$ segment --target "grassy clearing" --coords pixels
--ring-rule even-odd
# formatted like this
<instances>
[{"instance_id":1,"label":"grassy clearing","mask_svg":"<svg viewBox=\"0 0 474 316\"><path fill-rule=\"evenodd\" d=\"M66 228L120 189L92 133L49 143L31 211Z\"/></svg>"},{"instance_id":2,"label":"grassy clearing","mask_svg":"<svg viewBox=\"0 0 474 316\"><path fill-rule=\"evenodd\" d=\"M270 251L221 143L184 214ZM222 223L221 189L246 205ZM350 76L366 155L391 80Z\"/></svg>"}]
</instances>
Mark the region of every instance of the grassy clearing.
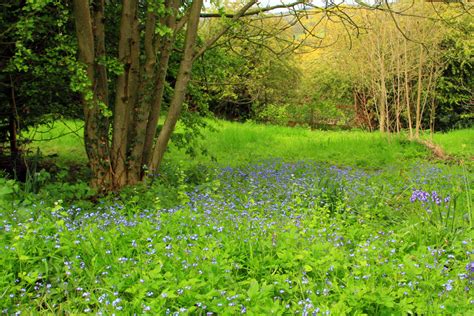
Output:
<instances>
[{"instance_id":1,"label":"grassy clearing","mask_svg":"<svg viewBox=\"0 0 474 316\"><path fill-rule=\"evenodd\" d=\"M219 164L216 168L195 165L210 165L210 156L199 156L190 161L181 150L172 149L160 176L140 185L92 203L88 200L93 194L85 183L46 183L37 194L21 194L18 183L0 178L0 288L4 289L0 296L0 305L4 314L69 314L232 315L242 314L255 315L352 315L357 314L380 315L469 315L473 305L471 289L474 281L472 190L471 172L465 168L430 161L428 152L420 145L394 137L389 142L382 135L359 132L326 132L270 126L218 122L218 132L206 133L204 142ZM69 152L77 144L70 134L67 142L56 140L41 143L46 154L58 153L63 161L78 161ZM439 138L457 148L468 132L461 132Z\"/></svg>"},{"instance_id":2,"label":"grassy clearing","mask_svg":"<svg viewBox=\"0 0 474 316\"><path fill-rule=\"evenodd\" d=\"M340 165L377 168L389 165L403 164L412 161L428 159L430 154L422 145L407 141L404 135L393 135L389 138L385 135L360 131L313 131L303 128L293 128L277 126L269 126L251 123L236 123L221 121L213 121L209 123L216 131L205 131L203 140L199 141L199 145L207 147L210 156L199 155L191 159L186 156L183 150L179 150L171 143L170 152L165 155L165 162L180 161L188 165L213 163L211 157L216 159L219 165L228 166L236 166L267 159L276 158L294 162L308 159ZM27 136L34 141L29 147L31 151L38 147L44 155L58 155L60 163L83 163L87 161L82 138L83 132L81 122L68 121L57 122L52 126L42 126ZM438 144L449 154L461 158L470 158L474 156L474 129L469 129L435 134L433 140Z\"/></svg>"},{"instance_id":3,"label":"grassy clearing","mask_svg":"<svg viewBox=\"0 0 474 316\"><path fill-rule=\"evenodd\" d=\"M334 164L367 167L378 167L386 165L419 158L426 158L428 154L420 145L408 142L402 137L394 136L389 139L385 136L377 133L369 133L361 131L313 131L302 128L293 128L246 123L242 124L238 123L218 122L216 126L217 132L207 134L204 143L209 148L209 152L216 157L218 162L224 165L236 165L277 157L286 161L296 161L309 159L317 161L324 161Z\"/></svg>"},{"instance_id":4,"label":"grassy clearing","mask_svg":"<svg viewBox=\"0 0 474 316\"><path fill-rule=\"evenodd\" d=\"M221 169L207 182L192 186L181 179L176 184L178 205L168 209L162 206L160 186L150 185L125 192L120 198L114 197L85 208L38 197L34 204L17 205L13 211L0 212L1 225L0 246L0 286L4 291L0 301L4 313L11 314L21 311L30 314L79 314L88 313L117 314L230 315L361 314L378 315L427 314L468 314L472 306L470 291L474 276L474 261L472 255L472 216L464 180L466 175L444 167L418 164L402 175L388 171L368 172L359 169L331 167L313 162L284 163L280 161L242 167Z\"/></svg>"}]
</instances>

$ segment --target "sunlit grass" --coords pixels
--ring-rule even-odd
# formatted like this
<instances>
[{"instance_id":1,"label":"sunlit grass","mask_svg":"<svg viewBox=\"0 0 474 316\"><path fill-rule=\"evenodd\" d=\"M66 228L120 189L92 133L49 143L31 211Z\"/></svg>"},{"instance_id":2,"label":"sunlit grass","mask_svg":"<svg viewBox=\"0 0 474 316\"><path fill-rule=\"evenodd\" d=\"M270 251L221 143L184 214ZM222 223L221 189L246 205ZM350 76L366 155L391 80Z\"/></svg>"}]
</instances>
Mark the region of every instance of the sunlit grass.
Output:
<instances>
[{"instance_id":1,"label":"sunlit grass","mask_svg":"<svg viewBox=\"0 0 474 316\"><path fill-rule=\"evenodd\" d=\"M28 147L29 152L35 152L38 148L42 155L46 157L50 156L57 157L58 162L67 164L74 163L82 164L87 162L87 158L84 146L83 131L83 122L79 121L55 121L55 122L32 129L22 137L29 139L31 142Z\"/></svg>"},{"instance_id":2,"label":"sunlit grass","mask_svg":"<svg viewBox=\"0 0 474 316\"><path fill-rule=\"evenodd\" d=\"M203 139L199 141L200 146L205 147L210 155L198 155L190 159L182 150L178 150L172 143L165 157L165 162L182 161L186 164L209 164L216 160L219 165L229 165L236 166L259 160L274 158L279 158L285 161L313 160L342 165L376 168L394 164L402 164L408 161L428 159L431 155L423 146L417 143L407 141L405 135L389 135L355 130L351 131L329 131L311 130L299 127L295 128L248 123L240 123L221 121L209 121L210 125L214 127L215 131L205 130ZM82 122L76 121L59 121L50 126L41 126L29 132L27 136L32 141L28 148L34 152L38 147L44 156L56 156L61 163L86 163L87 159L84 147ZM468 158L474 156L474 129L452 131L447 133L436 133L433 138L434 142L438 144L449 154L464 158Z\"/></svg>"},{"instance_id":3,"label":"sunlit grass","mask_svg":"<svg viewBox=\"0 0 474 316\"><path fill-rule=\"evenodd\" d=\"M447 133L435 133L433 136L433 142L441 146L445 150L447 154L452 155L458 156L464 158L474 158L474 128L470 129L455 130Z\"/></svg>"},{"instance_id":4,"label":"sunlit grass","mask_svg":"<svg viewBox=\"0 0 474 316\"><path fill-rule=\"evenodd\" d=\"M132 315L321 315L321 311L326 315L470 315L472 296L469 291L474 273L472 257L472 215L463 175L451 165L411 164L402 172L388 168L375 171L331 166L313 161L292 163L270 161L237 168L221 168L202 184L196 186L178 174L178 181L165 185L160 181L124 190L119 196L113 195L94 204L81 203L89 195L82 192L86 186L51 184L10 211L0 213L3 231L0 235L0 286L3 290L0 301L4 313L10 315L20 312L27 315L75 314ZM81 197L79 201L66 199L72 194ZM166 199L175 203L164 207Z\"/></svg>"},{"instance_id":5,"label":"sunlit grass","mask_svg":"<svg viewBox=\"0 0 474 316\"><path fill-rule=\"evenodd\" d=\"M428 158L428 153L420 144L407 142L403 136L389 136L377 133L372 133L361 131L313 131L303 128L295 128L247 123L235 123L219 121L213 124L217 132L207 132L201 144L207 147L209 154L216 158L218 163L226 165L237 165L254 161L272 158L280 158L286 161L312 160L329 162L334 164L367 167L375 167L421 158ZM183 154L172 150L179 159L186 159ZM207 157L197 157L198 160L206 161Z\"/></svg>"},{"instance_id":6,"label":"sunlit grass","mask_svg":"<svg viewBox=\"0 0 474 316\"><path fill-rule=\"evenodd\" d=\"M67 183L53 174L54 181L41 182L37 193L19 191L20 185L12 180L0 179L0 217L4 230L0 237L0 287L5 288L0 303L5 313L50 314L72 313L133 314L234 315L244 313L251 315L293 315L329 313L333 315L359 314L376 315L467 315L472 303L469 291L474 273L472 266L472 211L469 169L431 159L431 154L421 143L408 141L406 137L359 131L311 131L307 129L212 121L216 131L206 130L201 144L211 153L191 159L173 145L157 178L105 197L96 197L86 182ZM80 123L64 122L32 132L30 149L40 148L45 155L57 155L61 162L85 161ZM451 154L462 145L468 132L441 135ZM198 166L209 163L217 159L217 169Z\"/></svg>"}]
</instances>

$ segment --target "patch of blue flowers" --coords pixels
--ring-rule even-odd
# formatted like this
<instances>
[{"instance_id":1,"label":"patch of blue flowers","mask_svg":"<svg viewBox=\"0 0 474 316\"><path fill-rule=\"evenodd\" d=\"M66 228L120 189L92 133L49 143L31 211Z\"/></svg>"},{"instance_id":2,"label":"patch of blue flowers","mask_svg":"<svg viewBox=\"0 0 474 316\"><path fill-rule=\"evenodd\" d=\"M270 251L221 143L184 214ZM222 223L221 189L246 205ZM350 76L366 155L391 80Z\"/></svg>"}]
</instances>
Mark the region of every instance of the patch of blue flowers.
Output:
<instances>
[{"instance_id":1,"label":"patch of blue flowers","mask_svg":"<svg viewBox=\"0 0 474 316\"><path fill-rule=\"evenodd\" d=\"M370 171L303 161L295 163L270 161L238 168L224 167L208 182L184 192L185 202L175 207L164 209L138 203L136 198L105 200L88 209L48 202L0 212L0 263L1 313L8 314L68 313L73 314L228 315L246 314L307 315L335 315L361 313L375 315L415 313L420 314L464 314L473 309L471 291L474 281L472 230L466 216L452 214L467 212L462 190L431 178L454 180L445 170L431 166L428 174L403 172ZM441 208L450 225L435 225L417 212L433 206Z\"/></svg>"}]
</instances>

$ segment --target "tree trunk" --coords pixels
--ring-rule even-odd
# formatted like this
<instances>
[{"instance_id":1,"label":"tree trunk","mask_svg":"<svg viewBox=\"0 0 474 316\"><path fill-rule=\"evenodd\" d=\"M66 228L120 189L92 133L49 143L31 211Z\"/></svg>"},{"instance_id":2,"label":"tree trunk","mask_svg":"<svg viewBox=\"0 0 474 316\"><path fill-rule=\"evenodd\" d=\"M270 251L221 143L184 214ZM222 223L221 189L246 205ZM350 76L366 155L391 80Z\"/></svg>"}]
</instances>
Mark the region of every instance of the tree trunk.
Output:
<instances>
[{"instance_id":1,"label":"tree trunk","mask_svg":"<svg viewBox=\"0 0 474 316\"><path fill-rule=\"evenodd\" d=\"M114 186L119 188L125 185L127 180L127 172L126 165L128 130L130 115L133 106L132 102L133 96L130 95L130 85L135 85L131 80L134 76L134 62L132 59L132 49L135 49L134 44L133 28L135 24L137 5L137 0L123 0L123 6L120 27L119 50L119 59L124 66L123 72L117 79L116 97L115 101L112 146L112 165L114 173Z\"/></svg>"},{"instance_id":2,"label":"tree trunk","mask_svg":"<svg viewBox=\"0 0 474 316\"><path fill-rule=\"evenodd\" d=\"M128 133L127 138L127 184L129 185L138 182L140 174L140 162L134 158L131 152L137 139L136 135L140 132L137 128L139 116L141 113L141 105L139 102L139 96L140 92L143 92L143 85L147 84L142 79L140 71L140 41L139 24L137 8L138 4L135 7L135 14L132 18L132 34L130 46L131 51L130 58L131 62L128 83L128 88L129 102L128 106L129 112L129 120L127 132Z\"/></svg>"},{"instance_id":3,"label":"tree trunk","mask_svg":"<svg viewBox=\"0 0 474 316\"><path fill-rule=\"evenodd\" d=\"M148 164L152 172L156 170L160 165L170 138L171 134L175 127L184 102L188 83L190 79L198 28L200 11L202 6L203 0L192 1L189 18L186 31L184 51L177 77L173 96L167 117L158 137L153 153L152 159Z\"/></svg>"},{"instance_id":4,"label":"tree trunk","mask_svg":"<svg viewBox=\"0 0 474 316\"><path fill-rule=\"evenodd\" d=\"M18 158L19 150L17 140L17 120L16 116L13 111L12 112L9 117L9 133L10 151L10 155L12 159L12 161L14 161ZM16 107L15 106L13 102L12 104L12 108Z\"/></svg>"},{"instance_id":5,"label":"tree trunk","mask_svg":"<svg viewBox=\"0 0 474 316\"><path fill-rule=\"evenodd\" d=\"M367 98L366 92L363 90L362 89L361 101L363 105L364 114L365 114L367 120L368 128L369 126L369 131L372 132L374 131L374 127L372 125L372 118L369 111L367 103L368 103Z\"/></svg>"},{"instance_id":6,"label":"tree trunk","mask_svg":"<svg viewBox=\"0 0 474 316\"><path fill-rule=\"evenodd\" d=\"M431 100L430 115L430 130L431 138L432 138L435 131L435 127L436 111L436 100L434 96L433 96Z\"/></svg>"},{"instance_id":7,"label":"tree trunk","mask_svg":"<svg viewBox=\"0 0 474 316\"><path fill-rule=\"evenodd\" d=\"M386 131L387 130L386 128L388 124L387 119L387 93L386 88L385 71L385 67L383 58L379 55L380 69L380 87L379 114L379 129L382 133ZM381 51L380 54L382 54Z\"/></svg>"},{"instance_id":8,"label":"tree trunk","mask_svg":"<svg viewBox=\"0 0 474 316\"><path fill-rule=\"evenodd\" d=\"M101 98L105 98L105 94L96 93L102 89L96 85L95 74L95 47L92 21L89 6L89 1L79 0L73 0L73 12L75 20L76 32L78 41L79 55L79 61L86 66L87 76L95 93L92 100L83 95L83 106L85 123L84 132L85 147L92 173L92 186L102 191L108 190L112 187L110 181L111 177L110 161L108 154L108 142L101 137L100 128L103 117L100 112L97 95L101 95Z\"/></svg>"},{"instance_id":9,"label":"tree trunk","mask_svg":"<svg viewBox=\"0 0 474 316\"><path fill-rule=\"evenodd\" d=\"M433 82L435 74L436 71L434 62L432 62L430 66L430 71L426 85L425 90L425 95L422 104L420 118L420 125L423 118L428 100L430 96L433 92ZM421 124L421 129L423 129L423 127Z\"/></svg>"},{"instance_id":10,"label":"tree trunk","mask_svg":"<svg viewBox=\"0 0 474 316\"><path fill-rule=\"evenodd\" d=\"M110 161L109 131L110 123L108 117L101 115L101 107L102 111L109 108L108 85L107 71L105 66L98 63L98 61L106 57L104 15L105 5L104 0L95 0L93 8L93 33L95 41L95 65L94 63L95 72L94 93L96 98L96 102L100 102L101 105L98 104L97 119L97 133L99 144L100 157L104 160L103 164L107 171L103 176L102 182L107 183L108 187L112 183Z\"/></svg>"},{"instance_id":11,"label":"tree trunk","mask_svg":"<svg viewBox=\"0 0 474 316\"><path fill-rule=\"evenodd\" d=\"M155 91L156 79L155 67L156 69L156 54L154 44L154 37L156 21L156 16L154 12L148 12L146 17L144 43L145 53L146 58L144 68L144 77L140 89L140 93L141 97L134 112L133 123L132 127L134 131L132 136L133 140L129 158L128 184L134 184L141 180L142 158L143 146L148 116L150 109L150 104L154 97Z\"/></svg>"},{"instance_id":12,"label":"tree trunk","mask_svg":"<svg viewBox=\"0 0 474 316\"><path fill-rule=\"evenodd\" d=\"M397 64L396 68L397 76L397 80L396 87L393 89L396 89L396 126L397 134L399 134L401 130L400 114L401 112L401 99L400 101L401 93L401 80L400 59L400 55L396 56ZM399 46L399 42L397 40L397 46Z\"/></svg>"},{"instance_id":13,"label":"tree trunk","mask_svg":"<svg viewBox=\"0 0 474 316\"><path fill-rule=\"evenodd\" d=\"M405 92L405 98L406 106L407 118L409 129L409 134L410 138L413 138L413 133L411 116L410 97L409 81L408 74L408 70L407 41L408 40L404 39L404 57L405 61L404 66Z\"/></svg>"},{"instance_id":14,"label":"tree trunk","mask_svg":"<svg viewBox=\"0 0 474 316\"><path fill-rule=\"evenodd\" d=\"M415 137L419 139L419 133L421 122L421 98L422 90L423 82L422 84L423 66L423 48L421 44L420 45L419 55L418 70L417 95L416 104L415 128Z\"/></svg>"},{"instance_id":15,"label":"tree trunk","mask_svg":"<svg viewBox=\"0 0 474 316\"><path fill-rule=\"evenodd\" d=\"M162 39L163 41L160 46L160 58L158 68L158 74L156 84L156 90L154 94L154 99L152 100L151 109L149 113L142 148L142 157L141 164L149 166L152 156L154 139L156 135L158 122L160 115L166 80L166 76L168 69L169 60L174 42L174 35L170 35ZM172 29L176 29L176 17L174 13L167 18L166 23L167 26ZM179 1L175 0L170 0L171 11L176 12L178 9Z\"/></svg>"},{"instance_id":16,"label":"tree trunk","mask_svg":"<svg viewBox=\"0 0 474 316\"><path fill-rule=\"evenodd\" d=\"M17 140L18 122L18 114L16 102L15 89L14 83L11 74L10 77L11 107L11 112L9 116L9 134L10 150L10 154L13 166L15 166L17 160L19 156L19 149Z\"/></svg>"}]
</instances>

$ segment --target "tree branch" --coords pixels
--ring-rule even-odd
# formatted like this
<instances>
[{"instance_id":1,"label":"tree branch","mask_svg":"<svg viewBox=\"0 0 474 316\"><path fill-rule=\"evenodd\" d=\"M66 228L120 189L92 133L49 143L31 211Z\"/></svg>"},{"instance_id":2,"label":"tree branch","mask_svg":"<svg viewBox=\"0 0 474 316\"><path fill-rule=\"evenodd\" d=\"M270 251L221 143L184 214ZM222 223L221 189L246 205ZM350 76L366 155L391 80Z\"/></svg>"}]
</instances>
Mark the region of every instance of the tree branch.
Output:
<instances>
[{"instance_id":1,"label":"tree branch","mask_svg":"<svg viewBox=\"0 0 474 316\"><path fill-rule=\"evenodd\" d=\"M300 0L289 4L282 4L273 6L269 6L255 9L250 11L244 10L248 12L241 13L241 9L238 13L223 13L225 14L217 13L201 13L200 16L202 18L220 18L222 17L233 18L238 15L238 17L255 15L266 12L278 9L290 8L298 5L303 4L307 1L304 0ZM258 1L251 1L244 7L248 6L247 10L249 8ZM252 4L249 6L250 2Z\"/></svg>"},{"instance_id":2,"label":"tree branch","mask_svg":"<svg viewBox=\"0 0 474 316\"><path fill-rule=\"evenodd\" d=\"M193 58L193 60L195 60L200 56L209 48L221 37L231 28L233 22L237 21L240 18L244 15L247 11L251 7L256 3L257 3L257 0L252 0L249 2L244 6L234 15L233 16L227 26L223 27L215 36L207 41L195 54Z\"/></svg>"}]
</instances>

